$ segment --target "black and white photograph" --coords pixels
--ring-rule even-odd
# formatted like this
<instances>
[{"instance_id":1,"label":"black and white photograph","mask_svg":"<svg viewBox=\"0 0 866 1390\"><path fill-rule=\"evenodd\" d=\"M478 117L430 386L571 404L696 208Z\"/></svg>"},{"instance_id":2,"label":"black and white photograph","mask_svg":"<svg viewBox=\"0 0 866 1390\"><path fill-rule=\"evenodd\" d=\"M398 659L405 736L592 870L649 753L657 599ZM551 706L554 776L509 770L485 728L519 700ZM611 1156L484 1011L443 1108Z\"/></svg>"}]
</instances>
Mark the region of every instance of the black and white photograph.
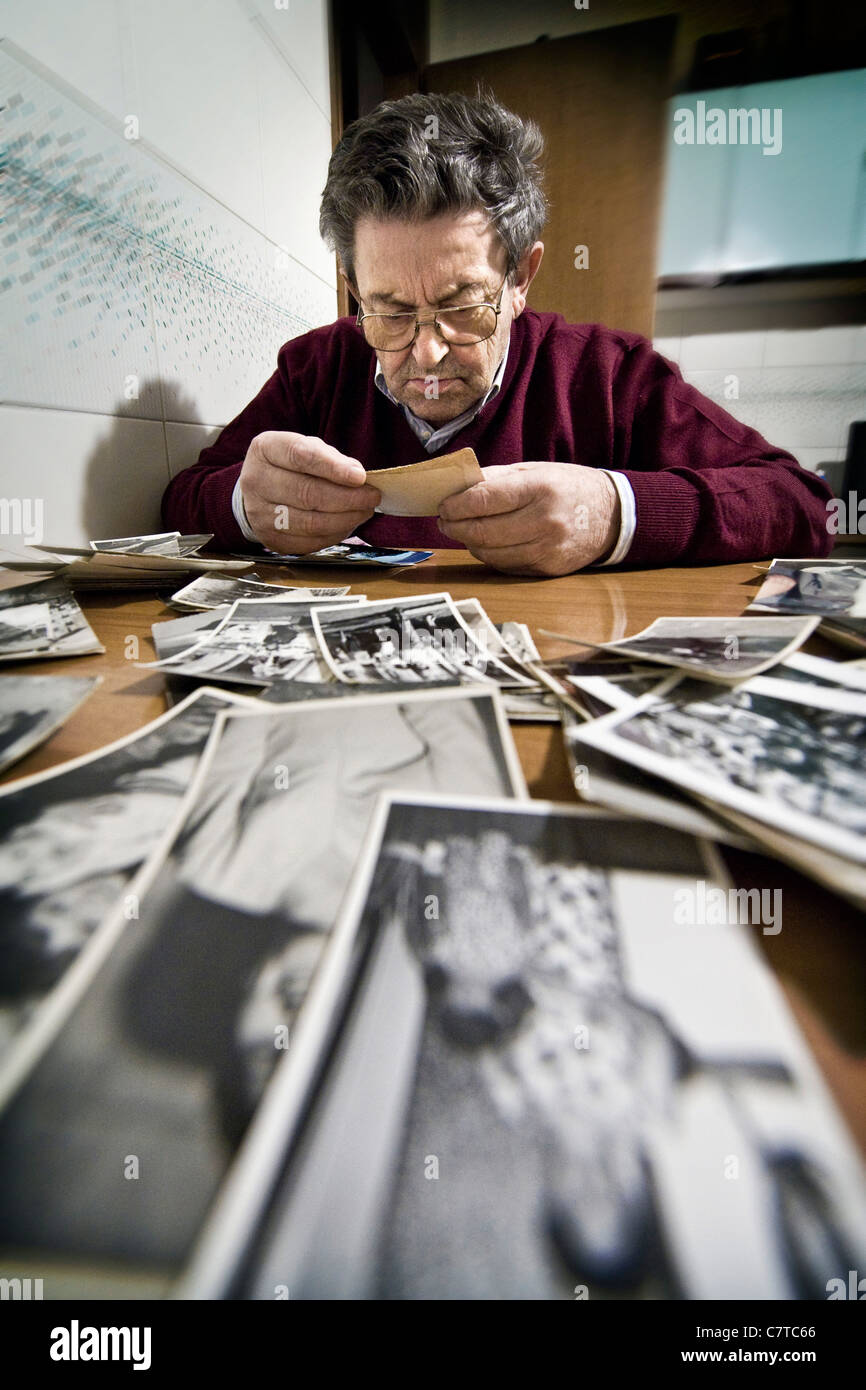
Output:
<instances>
[{"instance_id":1,"label":"black and white photograph","mask_svg":"<svg viewBox=\"0 0 866 1390\"><path fill-rule=\"evenodd\" d=\"M615 709L632 708L641 697L678 678L671 673L660 671L659 667L626 660L577 661L567 658L545 665L545 669L562 686L564 695L573 695L576 701L591 718Z\"/></svg>"},{"instance_id":2,"label":"black and white photograph","mask_svg":"<svg viewBox=\"0 0 866 1390\"><path fill-rule=\"evenodd\" d=\"M817 626L819 618L792 617L772 618L706 618L664 617L654 621L649 627L629 638L604 645L605 649L625 654L636 660L651 661L699 673L702 679L735 682L756 675L774 665L799 648Z\"/></svg>"},{"instance_id":3,"label":"black and white photograph","mask_svg":"<svg viewBox=\"0 0 866 1390\"><path fill-rule=\"evenodd\" d=\"M616 712L574 731L576 739L680 785L693 794L705 796L792 835L863 864L866 860L866 705L860 713L821 708L751 692L749 683L731 692L686 678L661 698L647 695L635 710Z\"/></svg>"},{"instance_id":4,"label":"black and white photograph","mask_svg":"<svg viewBox=\"0 0 866 1390\"><path fill-rule=\"evenodd\" d=\"M289 600L237 600L214 625L208 621L201 623L201 635L184 649L152 663L140 663L144 669L164 670L167 674L218 680L235 684L261 686L279 680L320 682L328 679L330 672L321 655L313 628L315 603ZM173 633L164 635L173 645L178 633L177 627L172 623ZM224 613L221 608L199 616L208 619ZM366 607L360 602L350 607ZM196 630L187 627L194 637ZM325 603L327 609L336 605Z\"/></svg>"},{"instance_id":5,"label":"black and white photograph","mask_svg":"<svg viewBox=\"0 0 866 1390\"><path fill-rule=\"evenodd\" d=\"M433 593L402 600L385 600L368 603L356 610L333 607L313 612L313 624L322 655L336 679L349 683L387 680L410 685L457 677L473 682L494 683L507 687L533 686L536 682L518 670L511 660L488 653L485 632L475 632L460 615L449 593ZM493 629L497 650L503 650L502 637Z\"/></svg>"},{"instance_id":6,"label":"black and white photograph","mask_svg":"<svg viewBox=\"0 0 866 1390\"><path fill-rule=\"evenodd\" d=\"M89 696L100 682L100 677L39 676L0 676L0 772L6 770L58 730Z\"/></svg>"},{"instance_id":7,"label":"black and white photograph","mask_svg":"<svg viewBox=\"0 0 866 1390\"><path fill-rule=\"evenodd\" d=\"M559 806L394 795L383 798L299 1026L296 1047L281 1065L247 1146L259 1166L268 1143L291 1156L258 1237L249 1248L232 1250L230 1234L241 1229L242 1172L217 1209L188 1278L188 1295L272 1298L276 1283L288 1285L294 1299L571 1299L580 1285L585 1297L660 1298L797 1298L819 1297L838 1259L866 1249L863 1175L853 1146L796 1032L780 991L740 923L730 920L696 930L687 910L697 891L726 894L727 884L709 847L695 838L658 828L649 843L641 822ZM737 1183L720 1176L719 1154L739 1154ZM263 1201L247 1181L246 1202Z\"/></svg>"},{"instance_id":8,"label":"black and white photograph","mask_svg":"<svg viewBox=\"0 0 866 1390\"><path fill-rule=\"evenodd\" d=\"M69 585L63 578L53 576L41 581L0 590L0 662L101 653L106 650L90 626Z\"/></svg>"},{"instance_id":9,"label":"black and white photograph","mask_svg":"<svg viewBox=\"0 0 866 1390\"><path fill-rule=\"evenodd\" d=\"M747 611L830 616L845 616L866 619L866 564L852 561L774 559L760 589Z\"/></svg>"},{"instance_id":10,"label":"black and white photograph","mask_svg":"<svg viewBox=\"0 0 866 1390\"><path fill-rule=\"evenodd\" d=\"M241 697L203 689L135 734L88 755L0 788L0 1060L4 1057L45 996L55 987L141 864L147 858L187 788L218 711Z\"/></svg>"},{"instance_id":11,"label":"black and white photograph","mask_svg":"<svg viewBox=\"0 0 866 1390\"><path fill-rule=\"evenodd\" d=\"M188 613L181 617L164 620L151 624L151 635L157 657L160 661L169 659L194 647L205 633L212 632L222 623L230 609L230 605Z\"/></svg>"},{"instance_id":12,"label":"black and white photograph","mask_svg":"<svg viewBox=\"0 0 866 1390\"><path fill-rule=\"evenodd\" d=\"M90 547L94 552L110 552L124 554L153 554L165 556L171 555L178 556L181 552L180 548L181 534L177 531L164 533L97 540L91 540ZM194 537L195 548L199 548L209 538Z\"/></svg>"},{"instance_id":13,"label":"black and white photograph","mask_svg":"<svg viewBox=\"0 0 866 1390\"><path fill-rule=\"evenodd\" d=\"M577 731L585 725L585 720L569 704L559 703L564 744L570 771L577 792L582 801L686 833L742 848L754 848L753 841L731 829L719 816L714 815L709 805L699 806L688 795L685 790L578 740Z\"/></svg>"},{"instance_id":14,"label":"black and white photograph","mask_svg":"<svg viewBox=\"0 0 866 1390\"><path fill-rule=\"evenodd\" d=\"M454 609L464 627L474 639L480 650L496 661L496 667L491 669L490 675L498 684L531 689L537 686L537 681L523 666L524 661L533 659L529 653L533 646L530 634L515 630L517 625L511 624L511 641L507 640L501 626L494 625L477 597L454 601ZM512 642L520 646L528 653L525 657L519 657Z\"/></svg>"},{"instance_id":15,"label":"black and white photograph","mask_svg":"<svg viewBox=\"0 0 866 1390\"><path fill-rule=\"evenodd\" d=\"M354 866L377 794L386 788L434 793L458 784L466 795L526 796L526 791L497 692L462 689L274 709L219 721L191 791L182 825L166 858L151 861L129 887L140 892L140 913L126 923L116 907L101 926L115 943L0 1118L0 1218L4 1246L24 1251L48 1247L60 1257L154 1267L177 1275L274 1068L286 1047ZM121 1158L130 1153L140 1160L140 1180L126 1182Z\"/></svg>"},{"instance_id":16,"label":"black and white photograph","mask_svg":"<svg viewBox=\"0 0 866 1390\"><path fill-rule=\"evenodd\" d=\"M348 586L342 587L305 588L263 583L252 579L234 579L214 576L202 576L171 595L170 601L173 607L197 611L202 611L230 604L239 600L268 600L295 599L299 601L310 600L337 600L346 597L350 591Z\"/></svg>"}]
</instances>

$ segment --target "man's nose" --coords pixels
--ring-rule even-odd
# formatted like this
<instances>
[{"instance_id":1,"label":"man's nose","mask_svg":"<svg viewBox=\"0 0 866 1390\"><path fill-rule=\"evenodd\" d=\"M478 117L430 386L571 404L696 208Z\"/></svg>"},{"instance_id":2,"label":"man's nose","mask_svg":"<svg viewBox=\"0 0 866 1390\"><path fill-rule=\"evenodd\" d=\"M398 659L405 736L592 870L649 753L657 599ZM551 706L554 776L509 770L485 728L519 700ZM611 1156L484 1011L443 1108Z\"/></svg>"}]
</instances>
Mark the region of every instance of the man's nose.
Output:
<instances>
[{"instance_id":1,"label":"man's nose","mask_svg":"<svg viewBox=\"0 0 866 1390\"><path fill-rule=\"evenodd\" d=\"M425 324L419 328L413 349L413 356L423 374L437 366L449 352L449 345L442 340L433 324Z\"/></svg>"}]
</instances>

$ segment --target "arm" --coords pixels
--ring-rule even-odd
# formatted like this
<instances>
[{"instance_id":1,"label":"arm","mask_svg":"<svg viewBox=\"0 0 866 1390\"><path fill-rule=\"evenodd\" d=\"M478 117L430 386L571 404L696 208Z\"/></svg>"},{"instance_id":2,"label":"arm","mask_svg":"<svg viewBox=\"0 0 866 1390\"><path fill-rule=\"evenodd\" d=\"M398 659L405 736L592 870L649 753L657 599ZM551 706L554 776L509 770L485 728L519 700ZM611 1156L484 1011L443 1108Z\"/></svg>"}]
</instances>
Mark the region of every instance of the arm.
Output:
<instances>
[{"instance_id":1,"label":"arm","mask_svg":"<svg viewBox=\"0 0 866 1390\"><path fill-rule=\"evenodd\" d=\"M832 495L823 480L801 468L790 454L769 444L759 433L738 421L683 380L678 370L643 341L624 356L615 386L615 409L621 430L616 464L634 490L637 528L626 561L633 566L654 566L678 563L723 563L774 556L824 556L832 549L833 538L828 529L826 504Z\"/></svg>"},{"instance_id":2,"label":"arm","mask_svg":"<svg viewBox=\"0 0 866 1390\"><path fill-rule=\"evenodd\" d=\"M251 404L223 430L215 444L204 450L196 463L173 479L163 497L163 519L173 530L213 532L216 546L224 549L245 548L252 540L283 553L303 554L342 540L370 517L381 495L366 483L363 466L309 433L307 416L294 397L285 347L281 352L278 369Z\"/></svg>"},{"instance_id":3,"label":"arm","mask_svg":"<svg viewBox=\"0 0 866 1390\"><path fill-rule=\"evenodd\" d=\"M196 463L185 469L172 480L163 495L162 510L163 523L169 528L186 533L212 532L215 546L227 550L246 548L248 543L235 518L232 508L232 495L250 444L258 434L268 430L289 430L306 433L304 416L296 402L289 398L284 379L278 369L254 399L220 434L214 444L203 450Z\"/></svg>"}]
</instances>

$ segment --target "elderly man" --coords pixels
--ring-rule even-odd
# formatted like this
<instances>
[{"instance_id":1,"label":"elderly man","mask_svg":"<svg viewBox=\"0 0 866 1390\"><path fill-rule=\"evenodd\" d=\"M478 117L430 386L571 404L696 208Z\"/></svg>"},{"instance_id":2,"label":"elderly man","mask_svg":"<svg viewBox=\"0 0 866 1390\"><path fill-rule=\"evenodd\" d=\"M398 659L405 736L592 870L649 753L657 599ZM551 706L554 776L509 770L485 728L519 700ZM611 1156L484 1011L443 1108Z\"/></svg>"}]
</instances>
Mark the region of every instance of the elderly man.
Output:
<instances>
[{"instance_id":1,"label":"elderly man","mask_svg":"<svg viewBox=\"0 0 866 1390\"><path fill-rule=\"evenodd\" d=\"M684 382L678 371L639 336L527 309L527 293L542 260L545 207L539 164L543 147L539 130L488 98L415 94L383 105L348 128L331 158L319 225L360 308L357 321L346 318L293 339L281 348L276 371L255 399L166 491L165 525L185 531L209 531L228 550L253 541L284 553L306 553L355 535L380 545L464 547L498 571L559 576L593 564L664 565L827 554L826 485ZM438 518L396 518L375 514L380 495L366 480L365 469L403 465L466 445L476 450L485 479L444 501Z\"/></svg>"}]
</instances>

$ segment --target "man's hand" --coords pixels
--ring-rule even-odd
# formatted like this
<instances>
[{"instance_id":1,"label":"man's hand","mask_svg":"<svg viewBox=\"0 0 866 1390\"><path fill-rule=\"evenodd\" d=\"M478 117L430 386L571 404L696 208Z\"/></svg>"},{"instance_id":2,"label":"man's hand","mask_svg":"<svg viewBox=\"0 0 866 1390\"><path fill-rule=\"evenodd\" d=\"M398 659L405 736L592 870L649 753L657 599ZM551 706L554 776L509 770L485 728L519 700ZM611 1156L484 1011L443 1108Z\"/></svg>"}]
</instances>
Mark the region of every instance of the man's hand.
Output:
<instances>
[{"instance_id":1,"label":"man's hand","mask_svg":"<svg viewBox=\"0 0 866 1390\"><path fill-rule=\"evenodd\" d=\"M320 439L291 432L266 431L253 438L241 469L240 484L247 518L259 541L268 548L287 554L305 554L343 541L371 516L382 497L378 490L365 483L366 474L360 462L343 454Z\"/></svg>"},{"instance_id":2,"label":"man's hand","mask_svg":"<svg viewBox=\"0 0 866 1390\"><path fill-rule=\"evenodd\" d=\"M605 472L579 465L554 462L526 462L484 468L484 481L446 499L440 507L440 528L446 536L465 545L471 553L496 570L531 575L558 576L570 573L607 556L616 544L620 527L620 502L615 486Z\"/></svg>"}]
</instances>

